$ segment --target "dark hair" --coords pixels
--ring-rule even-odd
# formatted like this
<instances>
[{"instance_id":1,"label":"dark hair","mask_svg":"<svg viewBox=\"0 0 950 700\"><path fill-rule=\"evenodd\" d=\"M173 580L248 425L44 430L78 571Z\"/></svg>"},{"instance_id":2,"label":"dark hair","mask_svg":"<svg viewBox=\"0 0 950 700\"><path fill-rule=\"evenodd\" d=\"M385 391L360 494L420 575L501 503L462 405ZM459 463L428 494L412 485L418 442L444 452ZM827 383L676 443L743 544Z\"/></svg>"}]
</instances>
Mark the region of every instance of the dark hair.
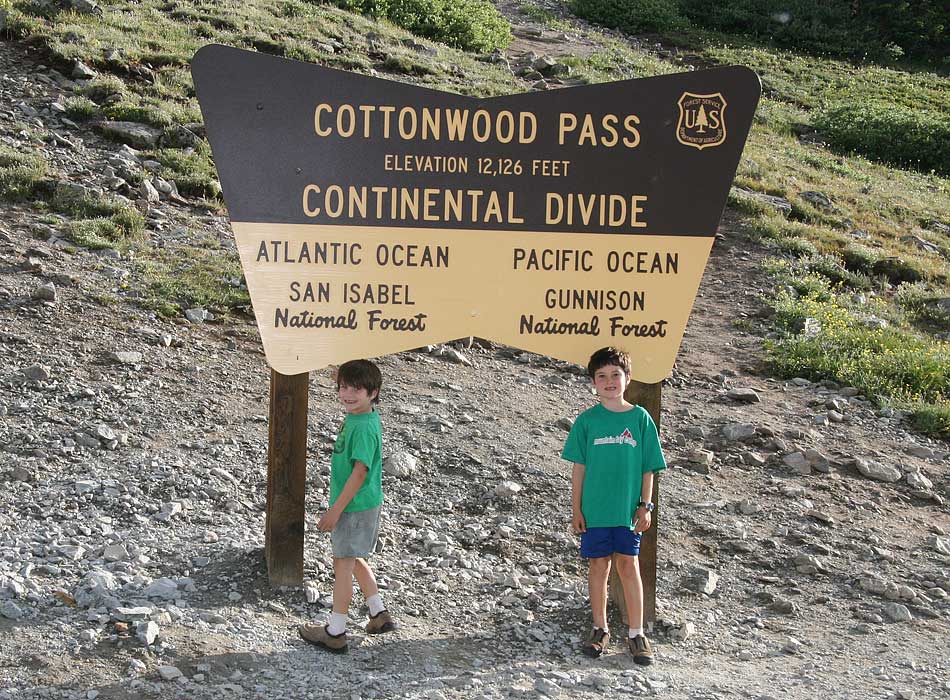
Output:
<instances>
[{"instance_id":1,"label":"dark hair","mask_svg":"<svg viewBox=\"0 0 950 700\"><path fill-rule=\"evenodd\" d=\"M382 385L382 378L380 370L373 362L363 359L349 361L340 366L337 372L336 381L338 390L342 385L364 389L369 393L377 392L373 402L380 403L379 391Z\"/></svg>"},{"instance_id":2,"label":"dark hair","mask_svg":"<svg viewBox=\"0 0 950 700\"><path fill-rule=\"evenodd\" d=\"M587 366L589 377L593 379L597 371L602 368L609 365L615 365L621 367L629 379L631 372L631 362L628 353L623 350L610 346L598 350L591 355L589 362Z\"/></svg>"}]
</instances>

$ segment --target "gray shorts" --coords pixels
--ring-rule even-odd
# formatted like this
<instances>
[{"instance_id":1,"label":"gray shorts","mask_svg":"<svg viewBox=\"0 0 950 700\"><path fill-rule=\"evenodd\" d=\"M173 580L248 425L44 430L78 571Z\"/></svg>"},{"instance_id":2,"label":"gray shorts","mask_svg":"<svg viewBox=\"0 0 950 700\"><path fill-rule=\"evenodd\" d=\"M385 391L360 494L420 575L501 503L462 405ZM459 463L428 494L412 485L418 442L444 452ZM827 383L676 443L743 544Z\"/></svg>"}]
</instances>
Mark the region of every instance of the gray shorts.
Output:
<instances>
[{"instance_id":1,"label":"gray shorts","mask_svg":"<svg viewBox=\"0 0 950 700\"><path fill-rule=\"evenodd\" d=\"M380 529L380 521L381 505L375 508L363 511L342 513L335 527L331 533L332 554L334 558L366 558L374 552Z\"/></svg>"}]
</instances>

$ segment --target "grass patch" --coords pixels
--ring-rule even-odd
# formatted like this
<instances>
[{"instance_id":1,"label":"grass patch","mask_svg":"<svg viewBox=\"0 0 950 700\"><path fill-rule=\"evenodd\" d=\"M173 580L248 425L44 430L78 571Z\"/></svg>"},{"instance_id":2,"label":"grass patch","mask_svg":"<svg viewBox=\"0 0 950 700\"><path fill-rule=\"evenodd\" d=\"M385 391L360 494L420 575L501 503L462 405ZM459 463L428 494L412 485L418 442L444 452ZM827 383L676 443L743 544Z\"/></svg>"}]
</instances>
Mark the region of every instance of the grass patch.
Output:
<instances>
[{"instance_id":1,"label":"grass patch","mask_svg":"<svg viewBox=\"0 0 950 700\"><path fill-rule=\"evenodd\" d=\"M770 242L770 247L777 251L791 256L797 258L810 258L819 256L819 252L815 244L805 238L799 238L780 238Z\"/></svg>"},{"instance_id":2,"label":"grass patch","mask_svg":"<svg viewBox=\"0 0 950 700\"><path fill-rule=\"evenodd\" d=\"M242 280L243 276L239 260L235 251L224 251L213 242L204 247L179 249L176 254L157 253L150 259L139 263L136 268L136 277L144 288L144 295L138 303L165 316L179 316L188 308L201 307L221 312L248 306L251 301L245 286L235 284L234 280Z\"/></svg>"},{"instance_id":3,"label":"grass patch","mask_svg":"<svg viewBox=\"0 0 950 700\"><path fill-rule=\"evenodd\" d=\"M89 98L82 96L74 96L67 99L64 104L66 116L77 122L82 122L91 120L100 117L102 113L99 106Z\"/></svg>"},{"instance_id":4,"label":"grass patch","mask_svg":"<svg viewBox=\"0 0 950 700\"><path fill-rule=\"evenodd\" d=\"M153 158L165 166L161 174L166 179L174 180L180 193L185 196L201 197L213 200L220 198L221 190L211 157L210 148L206 141L202 141L192 152L175 149L163 149L149 153L149 157Z\"/></svg>"},{"instance_id":5,"label":"grass patch","mask_svg":"<svg viewBox=\"0 0 950 700\"><path fill-rule=\"evenodd\" d=\"M784 377L801 376L817 380L827 378L858 387L878 403L945 405L950 395L950 344L943 342L930 342L913 333L890 326L886 328L871 327L835 299L813 295L797 298L787 293L779 293L771 303L779 325L787 334L784 339L767 343L771 365L777 374ZM805 319L812 319L820 325L820 331L807 335L798 331L805 326Z\"/></svg>"},{"instance_id":6,"label":"grass patch","mask_svg":"<svg viewBox=\"0 0 950 700\"><path fill-rule=\"evenodd\" d=\"M28 201L34 198L43 187L43 183L47 173L47 165L42 156L35 154L23 154L6 146L0 145L0 198L9 201Z\"/></svg>"},{"instance_id":7,"label":"grass patch","mask_svg":"<svg viewBox=\"0 0 950 700\"><path fill-rule=\"evenodd\" d=\"M14 0L7 18L7 34L29 39L30 44L45 51L44 60L68 74L74 59L79 59L99 72L99 76L78 86L66 109L75 122L100 117L112 120L141 122L162 128L202 121L188 66L197 49L210 42L246 48L256 47L275 54L365 73L380 67L379 50L394 57L387 66L396 78L434 88L484 97L518 92L518 82L501 67L478 61L476 57L445 46L440 51L440 64L406 54L403 42L410 37L404 30L324 4L294 0L225 0L213 4L198 0L119 0L101 5L101 16L56 11L53 5ZM455 46L506 43L510 29L488 2L440 3L439 31L450 33L440 39ZM168 168L164 176L175 180L182 195L213 200L220 204L220 189L207 143L202 141L194 151L162 152L158 158ZM28 199L33 195L26 170L2 166L6 196ZM449 62L461 69L448 74L439 67ZM392 3L406 13L413 3ZM84 220L108 215L83 213Z\"/></svg>"},{"instance_id":8,"label":"grass patch","mask_svg":"<svg viewBox=\"0 0 950 700\"><path fill-rule=\"evenodd\" d=\"M937 405L912 406L910 416L913 427L920 432L945 440L950 440L950 402Z\"/></svg>"},{"instance_id":9,"label":"grass patch","mask_svg":"<svg viewBox=\"0 0 950 700\"><path fill-rule=\"evenodd\" d=\"M438 72L434 70L427 64L417 60L413 57L405 54L391 54L385 58L381 65L382 70L409 75L420 76L433 75Z\"/></svg>"},{"instance_id":10,"label":"grass patch","mask_svg":"<svg viewBox=\"0 0 950 700\"><path fill-rule=\"evenodd\" d=\"M52 210L76 218L87 218L110 217L117 215L133 216L127 212L134 212L138 214L131 206L113 198L102 196L83 186L68 182L56 182L48 202Z\"/></svg>"},{"instance_id":11,"label":"grass patch","mask_svg":"<svg viewBox=\"0 0 950 700\"><path fill-rule=\"evenodd\" d=\"M648 32L674 32L684 30L688 25L688 21L682 15L677 4L663 0L626 0L622 3L615 0L569 0L568 5L572 12L594 23L629 33Z\"/></svg>"},{"instance_id":12,"label":"grass patch","mask_svg":"<svg viewBox=\"0 0 950 700\"><path fill-rule=\"evenodd\" d=\"M844 104L837 104L818 112L813 121L815 127L828 138L830 143L836 150L847 153L859 153L873 159L926 172L933 171L943 175L950 175L950 126L944 116L927 110L908 108L888 102L870 102L858 100Z\"/></svg>"},{"instance_id":13,"label":"grass patch","mask_svg":"<svg viewBox=\"0 0 950 700\"><path fill-rule=\"evenodd\" d=\"M488 0L335 0L335 4L347 10L374 17L383 18L415 34L467 51L488 52L507 47L512 38L509 23Z\"/></svg>"},{"instance_id":14,"label":"grass patch","mask_svg":"<svg viewBox=\"0 0 950 700\"><path fill-rule=\"evenodd\" d=\"M805 266L808 271L822 276L834 286L842 286L858 290L870 290L873 286L870 278L866 275L849 271L835 256L827 255L817 255L805 260Z\"/></svg>"},{"instance_id":15,"label":"grass patch","mask_svg":"<svg viewBox=\"0 0 950 700\"><path fill-rule=\"evenodd\" d=\"M909 283L900 285L895 296L895 300L900 309L905 313L909 320L924 329L935 332L950 333L950 295L938 293L924 284L918 283Z\"/></svg>"},{"instance_id":16,"label":"grass patch","mask_svg":"<svg viewBox=\"0 0 950 700\"><path fill-rule=\"evenodd\" d=\"M541 6L531 2L521 4L518 11L524 16L539 23L546 25L557 21L556 15L550 10Z\"/></svg>"},{"instance_id":17,"label":"grass patch","mask_svg":"<svg viewBox=\"0 0 950 700\"><path fill-rule=\"evenodd\" d=\"M842 258L847 269L866 274L872 274L874 265L879 260L879 254L875 251L862 245L850 244L845 246L842 252Z\"/></svg>"},{"instance_id":18,"label":"grass patch","mask_svg":"<svg viewBox=\"0 0 950 700\"><path fill-rule=\"evenodd\" d=\"M67 238L74 243L83 247L93 249L116 248L126 248L133 242L141 238L144 228L144 219L137 211L130 208L126 208L109 217L102 217L91 219L84 219L68 222L66 230Z\"/></svg>"}]
</instances>

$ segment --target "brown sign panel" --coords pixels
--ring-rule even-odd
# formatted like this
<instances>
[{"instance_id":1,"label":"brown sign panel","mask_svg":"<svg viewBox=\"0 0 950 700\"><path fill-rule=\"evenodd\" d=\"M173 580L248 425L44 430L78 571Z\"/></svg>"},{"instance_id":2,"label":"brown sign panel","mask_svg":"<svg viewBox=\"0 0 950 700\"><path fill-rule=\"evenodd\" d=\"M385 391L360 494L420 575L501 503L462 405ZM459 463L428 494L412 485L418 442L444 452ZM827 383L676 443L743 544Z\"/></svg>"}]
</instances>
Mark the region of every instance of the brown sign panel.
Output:
<instances>
[{"instance_id":1,"label":"brown sign panel","mask_svg":"<svg viewBox=\"0 0 950 700\"><path fill-rule=\"evenodd\" d=\"M571 361L584 362L593 350L610 343L628 348L635 357L634 379L658 382L671 370L758 100L761 85L754 72L735 67L486 99L475 99L221 46L203 47L191 67L268 362L282 374L303 372L359 356L376 356L472 334Z\"/></svg>"}]
</instances>

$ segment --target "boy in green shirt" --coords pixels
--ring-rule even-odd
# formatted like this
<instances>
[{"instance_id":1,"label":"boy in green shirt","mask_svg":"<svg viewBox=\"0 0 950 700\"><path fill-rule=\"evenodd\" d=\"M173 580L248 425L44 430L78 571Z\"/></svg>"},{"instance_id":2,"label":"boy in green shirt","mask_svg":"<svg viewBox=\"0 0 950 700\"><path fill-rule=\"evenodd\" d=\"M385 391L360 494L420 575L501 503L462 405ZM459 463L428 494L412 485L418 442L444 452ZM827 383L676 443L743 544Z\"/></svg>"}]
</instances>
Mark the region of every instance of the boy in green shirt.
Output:
<instances>
[{"instance_id":1,"label":"boy in green shirt","mask_svg":"<svg viewBox=\"0 0 950 700\"><path fill-rule=\"evenodd\" d=\"M643 592L638 563L641 533L651 526L653 475L666 467L654 421L642 407L631 405L623 397L630 378L630 359L626 352L608 346L595 352L590 359L587 369L601 403L578 415L564 445L561 457L574 463L572 475L572 529L581 536L581 556L589 559L589 590L594 628L584 647L586 655L598 657L608 649L609 637L606 617L607 583L612 561L616 564L623 589L629 624L627 644L637 664L648 665L653 661L652 647L643 632Z\"/></svg>"},{"instance_id":2,"label":"boy in green shirt","mask_svg":"<svg viewBox=\"0 0 950 700\"><path fill-rule=\"evenodd\" d=\"M347 414L336 441L331 461L330 506L320 519L317 526L319 530L331 533L335 582L332 613L327 625L309 623L301 626L298 631L303 639L331 652L342 653L348 650L346 631L347 614L352 599L354 575L369 607L370 619L365 628L368 634L378 634L396 630L396 625L381 599L374 575L366 560L374 550L379 532L380 511L383 499L381 482L382 466L382 434L379 416L373 405L378 404L382 378L379 368L368 360L354 360L341 365L337 374L338 397Z\"/></svg>"}]
</instances>

